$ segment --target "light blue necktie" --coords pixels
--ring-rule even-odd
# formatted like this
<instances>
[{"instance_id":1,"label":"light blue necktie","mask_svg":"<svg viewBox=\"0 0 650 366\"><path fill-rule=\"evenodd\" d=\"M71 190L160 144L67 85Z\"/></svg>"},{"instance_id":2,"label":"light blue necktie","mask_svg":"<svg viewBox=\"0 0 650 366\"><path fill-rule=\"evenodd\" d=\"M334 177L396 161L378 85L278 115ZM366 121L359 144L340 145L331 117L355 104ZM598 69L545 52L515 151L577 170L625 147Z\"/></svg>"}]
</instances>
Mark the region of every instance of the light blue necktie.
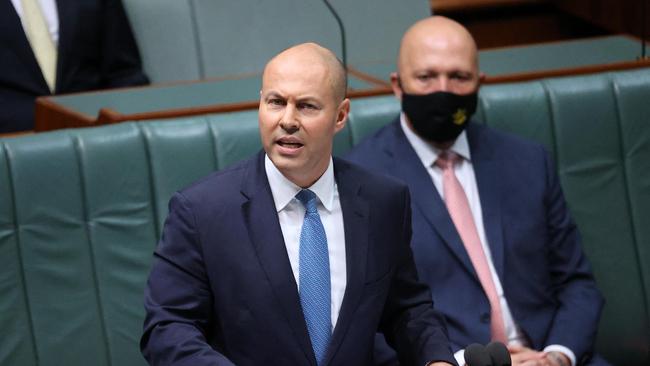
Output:
<instances>
[{"instance_id":1,"label":"light blue necktie","mask_svg":"<svg viewBox=\"0 0 650 366\"><path fill-rule=\"evenodd\" d=\"M299 262L299 282L300 298L303 311L312 345L318 364L321 365L324 359L331 335L331 315L330 311L331 295L329 259L326 234L317 210L317 197L311 190L303 189L295 196L305 206L306 211L300 237Z\"/></svg>"}]
</instances>

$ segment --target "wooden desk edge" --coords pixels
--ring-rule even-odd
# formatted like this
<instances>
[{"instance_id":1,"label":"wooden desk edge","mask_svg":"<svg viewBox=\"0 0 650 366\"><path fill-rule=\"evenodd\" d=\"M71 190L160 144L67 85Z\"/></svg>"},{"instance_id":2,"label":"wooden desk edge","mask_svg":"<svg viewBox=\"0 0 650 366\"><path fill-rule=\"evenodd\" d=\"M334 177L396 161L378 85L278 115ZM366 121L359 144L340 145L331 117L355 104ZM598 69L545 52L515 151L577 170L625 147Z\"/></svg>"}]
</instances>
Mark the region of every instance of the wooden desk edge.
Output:
<instances>
[{"instance_id":1,"label":"wooden desk edge","mask_svg":"<svg viewBox=\"0 0 650 366\"><path fill-rule=\"evenodd\" d=\"M621 71L630 70L647 67L650 67L650 59L646 58L632 61L617 62L615 63L569 68L520 73L494 76L487 75L483 84L494 84L529 81L545 78L583 75L611 71Z\"/></svg>"},{"instance_id":2,"label":"wooden desk edge","mask_svg":"<svg viewBox=\"0 0 650 366\"><path fill-rule=\"evenodd\" d=\"M84 115L68 109L53 102L46 97L39 97L36 103L37 123L35 132L67 128L86 127L130 121L176 118L188 116L239 111L256 109L259 103L257 100L226 104L222 104L199 107L171 109L149 112L129 114L123 114L107 108L101 108L97 119L90 119ZM483 84L494 84L529 81L545 78L581 75L612 71L622 71L650 67L650 59L639 59L641 60L614 63L610 64L522 73L498 76L487 75ZM348 91L348 98L358 98L393 94L388 82L383 82L387 85L371 89L357 90ZM0 133L0 137L6 136Z\"/></svg>"},{"instance_id":3,"label":"wooden desk edge","mask_svg":"<svg viewBox=\"0 0 650 366\"><path fill-rule=\"evenodd\" d=\"M96 120L89 117L83 114L67 108L52 101L50 95L36 98L35 109L35 121L34 132L40 132L66 128L91 126L96 124Z\"/></svg>"}]
</instances>

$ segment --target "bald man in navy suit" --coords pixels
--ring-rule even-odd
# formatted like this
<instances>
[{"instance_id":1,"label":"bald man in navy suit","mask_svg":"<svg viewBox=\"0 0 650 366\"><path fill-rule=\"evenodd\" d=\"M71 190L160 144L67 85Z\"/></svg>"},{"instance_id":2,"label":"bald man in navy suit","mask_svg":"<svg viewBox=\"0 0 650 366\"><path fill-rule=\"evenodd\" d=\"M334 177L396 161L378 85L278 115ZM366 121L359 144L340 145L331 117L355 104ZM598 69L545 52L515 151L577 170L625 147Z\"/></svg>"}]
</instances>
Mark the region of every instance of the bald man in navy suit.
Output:
<instances>
[{"instance_id":1,"label":"bald man in navy suit","mask_svg":"<svg viewBox=\"0 0 650 366\"><path fill-rule=\"evenodd\" d=\"M379 329L397 350L400 360L407 365L455 365L447 340L444 322L433 308L427 287L419 283L409 246L411 229L409 193L405 186L391 179L372 174L357 166L332 157L333 136L346 125L350 102L345 96L345 71L332 52L314 44L302 44L284 51L269 62L264 71L259 110L259 126L264 150L246 161L211 175L174 195L145 292L146 319L141 344L143 354L151 365L309 365L372 366L374 335ZM314 206L302 202L305 195ZM316 239L307 233L321 232ZM322 300L312 302L313 295ZM305 229L321 226L320 230Z\"/></svg>"}]
</instances>

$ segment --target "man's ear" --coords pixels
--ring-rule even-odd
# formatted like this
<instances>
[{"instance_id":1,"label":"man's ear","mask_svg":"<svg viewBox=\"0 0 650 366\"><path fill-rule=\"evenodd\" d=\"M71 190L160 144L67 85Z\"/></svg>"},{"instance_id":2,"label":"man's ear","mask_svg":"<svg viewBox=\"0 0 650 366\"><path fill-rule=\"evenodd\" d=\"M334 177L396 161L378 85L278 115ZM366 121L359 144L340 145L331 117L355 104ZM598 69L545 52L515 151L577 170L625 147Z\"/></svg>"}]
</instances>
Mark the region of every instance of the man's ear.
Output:
<instances>
[{"instance_id":1,"label":"man's ear","mask_svg":"<svg viewBox=\"0 0 650 366\"><path fill-rule=\"evenodd\" d=\"M346 98L339 104L335 126L335 133L337 133L344 128L347 122L350 110L350 98Z\"/></svg>"},{"instance_id":2,"label":"man's ear","mask_svg":"<svg viewBox=\"0 0 650 366\"><path fill-rule=\"evenodd\" d=\"M390 75L391 87L396 98L401 101L402 95L403 93L399 76L397 72L392 72Z\"/></svg>"}]
</instances>

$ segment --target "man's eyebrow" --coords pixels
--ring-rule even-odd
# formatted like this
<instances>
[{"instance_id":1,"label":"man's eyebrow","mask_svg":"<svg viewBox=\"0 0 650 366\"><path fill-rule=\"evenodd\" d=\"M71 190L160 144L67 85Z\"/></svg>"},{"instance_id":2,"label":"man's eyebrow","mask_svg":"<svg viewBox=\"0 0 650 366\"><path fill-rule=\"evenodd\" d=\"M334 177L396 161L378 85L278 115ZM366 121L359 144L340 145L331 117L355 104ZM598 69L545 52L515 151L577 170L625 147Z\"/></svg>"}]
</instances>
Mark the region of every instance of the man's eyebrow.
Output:
<instances>
[{"instance_id":1,"label":"man's eyebrow","mask_svg":"<svg viewBox=\"0 0 650 366\"><path fill-rule=\"evenodd\" d=\"M308 96L301 97L296 100L299 102L306 103L304 102L313 103L320 103L320 99L314 96Z\"/></svg>"},{"instance_id":2,"label":"man's eyebrow","mask_svg":"<svg viewBox=\"0 0 650 366\"><path fill-rule=\"evenodd\" d=\"M277 98L284 99L284 96L283 96L279 93L276 91L271 91L267 93L269 94L264 95L264 97L265 99L270 98Z\"/></svg>"}]
</instances>

